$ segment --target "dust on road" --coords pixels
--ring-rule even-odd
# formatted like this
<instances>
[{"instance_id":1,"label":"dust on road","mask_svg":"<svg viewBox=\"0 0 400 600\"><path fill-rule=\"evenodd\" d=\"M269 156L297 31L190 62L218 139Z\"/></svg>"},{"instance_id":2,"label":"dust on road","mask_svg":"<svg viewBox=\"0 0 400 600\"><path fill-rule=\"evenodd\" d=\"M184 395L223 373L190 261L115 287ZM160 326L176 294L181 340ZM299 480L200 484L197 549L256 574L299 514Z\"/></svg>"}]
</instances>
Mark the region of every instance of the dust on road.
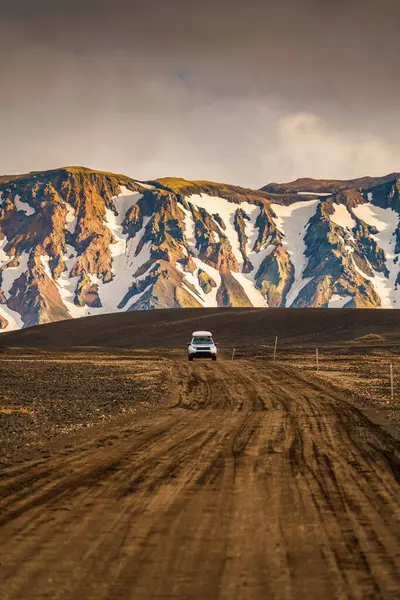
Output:
<instances>
[{"instance_id":1,"label":"dust on road","mask_svg":"<svg viewBox=\"0 0 400 600\"><path fill-rule=\"evenodd\" d=\"M47 458L7 467L1 473L0 502L0 575L2 600L75 599L117 600L192 599L250 600L311 598L316 599L396 599L400 585L399 560L399 488L395 477L396 455L393 439L335 394L281 366L262 365L254 361L188 362L174 361L170 403L142 419L131 419L128 425L109 429L108 434Z\"/></svg>"}]
</instances>

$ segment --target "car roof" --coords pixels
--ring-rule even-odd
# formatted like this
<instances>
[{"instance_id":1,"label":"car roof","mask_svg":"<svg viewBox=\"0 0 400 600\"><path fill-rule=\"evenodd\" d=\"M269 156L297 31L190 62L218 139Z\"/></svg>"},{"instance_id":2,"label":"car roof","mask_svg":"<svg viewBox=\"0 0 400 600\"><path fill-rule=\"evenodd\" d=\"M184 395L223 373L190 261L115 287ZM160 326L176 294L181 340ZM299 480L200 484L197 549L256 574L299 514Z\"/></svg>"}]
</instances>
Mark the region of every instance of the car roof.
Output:
<instances>
[{"instance_id":1,"label":"car roof","mask_svg":"<svg viewBox=\"0 0 400 600\"><path fill-rule=\"evenodd\" d=\"M211 332L207 331L196 331L191 335L194 337L212 337L212 336Z\"/></svg>"}]
</instances>

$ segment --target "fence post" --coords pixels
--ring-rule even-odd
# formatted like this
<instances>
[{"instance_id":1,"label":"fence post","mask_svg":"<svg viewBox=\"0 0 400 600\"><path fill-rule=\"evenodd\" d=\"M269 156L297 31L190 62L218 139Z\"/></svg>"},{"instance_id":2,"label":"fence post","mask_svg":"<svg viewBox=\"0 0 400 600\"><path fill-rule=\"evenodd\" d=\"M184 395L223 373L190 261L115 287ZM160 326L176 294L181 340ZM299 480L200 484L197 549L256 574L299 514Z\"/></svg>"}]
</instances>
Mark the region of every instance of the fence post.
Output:
<instances>
[{"instance_id":1,"label":"fence post","mask_svg":"<svg viewBox=\"0 0 400 600\"><path fill-rule=\"evenodd\" d=\"M316 349L316 369L318 373L319 370L319 352L317 347Z\"/></svg>"},{"instance_id":2,"label":"fence post","mask_svg":"<svg viewBox=\"0 0 400 600\"><path fill-rule=\"evenodd\" d=\"M278 336L276 336L275 341L274 350L273 359L275 362L276 358L277 348L278 340Z\"/></svg>"},{"instance_id":3,"label":"fence post","mask_svg":"<svg viewBox=\"0 0 400 600\"><path fill-rule=\"evenodd\" d=\"M235 352L236 349L234 348L232 352L232 360L234 360Z\"/></svg>"},{"instance_id":4,"label":"fence post","mask_svg":"<svg viewBox=\"0 0 400 600\"><path fill-rule=\"evenodd\" d=\"M394 384L393 369L393 365L394 364L390 363L390 375L391 393L391 399L393 402L394 398Z\"/></svg>"}]
</instances>

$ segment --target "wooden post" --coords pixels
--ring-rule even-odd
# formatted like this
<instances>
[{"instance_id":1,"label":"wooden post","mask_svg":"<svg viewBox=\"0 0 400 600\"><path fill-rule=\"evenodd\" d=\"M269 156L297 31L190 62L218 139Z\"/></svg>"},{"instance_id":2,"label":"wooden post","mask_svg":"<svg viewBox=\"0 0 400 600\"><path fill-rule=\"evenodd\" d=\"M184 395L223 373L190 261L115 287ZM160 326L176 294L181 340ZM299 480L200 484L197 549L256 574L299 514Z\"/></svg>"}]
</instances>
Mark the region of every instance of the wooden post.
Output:
<instances>
[{"instance_id":1,"label":"wooden post","mask_svg":"<svg viewBox=\"0 0 400 600\"><path fill-rule=\"evenodd\" d=\"M393 365L394 364L390 363L390 374L391 392L391 399L393 402L394 398L394 384L393 369Z\"/></svg>"},{"instance_id":2,"label":"wooden post","mask_svg":"<svg viewBox=\"0 0 400 600\"><path fill-rule=\"evenodd\" d=\"M233 361L235 354L235 349L236 351L235 347L232 352L232 359Z\"/></svg>"},{"instance_id":3,"label":"wooden post","mask_svg":"<svg viewBox=\"0 0 400 600\"><path fill-rule=\"evenodd\" d=\"M316 349L316 367L318 373L319 370L319 352L317 347Z\"/></svg>"},{"instance_id":4,"label":"wooden post","mask_svg":"<svg viewBox=\"0 0 400 600\"><path fill-rule=\"evenodd\" d=\"M276 336L275 341L274 350L273 359L275 362L276 358L277 348L278 340L278 336Z\"/></svg>"}]
</instances>

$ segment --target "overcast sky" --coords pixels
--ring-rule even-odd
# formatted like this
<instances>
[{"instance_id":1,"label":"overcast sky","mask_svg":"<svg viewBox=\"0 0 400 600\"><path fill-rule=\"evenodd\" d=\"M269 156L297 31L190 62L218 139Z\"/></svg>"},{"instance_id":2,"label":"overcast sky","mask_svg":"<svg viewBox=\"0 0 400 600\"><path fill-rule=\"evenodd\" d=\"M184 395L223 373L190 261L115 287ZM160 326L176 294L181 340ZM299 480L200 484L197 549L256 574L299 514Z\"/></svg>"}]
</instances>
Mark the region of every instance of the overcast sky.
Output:
<instances>
[{"instance_id":1,"label":"overcast sky","mask_svg":"<svg viewBox=\"0 0 400 600\"><path fill-rule=\"evenodd\" d=\"M271 181L287 181L301 176L346 178L400 171L400 64L399 0L139 0L0 0L0 173L15 173L75 164L119 172L141 179L170 176L221 181L257 188Z\"/></svg>"}]
</instances>

